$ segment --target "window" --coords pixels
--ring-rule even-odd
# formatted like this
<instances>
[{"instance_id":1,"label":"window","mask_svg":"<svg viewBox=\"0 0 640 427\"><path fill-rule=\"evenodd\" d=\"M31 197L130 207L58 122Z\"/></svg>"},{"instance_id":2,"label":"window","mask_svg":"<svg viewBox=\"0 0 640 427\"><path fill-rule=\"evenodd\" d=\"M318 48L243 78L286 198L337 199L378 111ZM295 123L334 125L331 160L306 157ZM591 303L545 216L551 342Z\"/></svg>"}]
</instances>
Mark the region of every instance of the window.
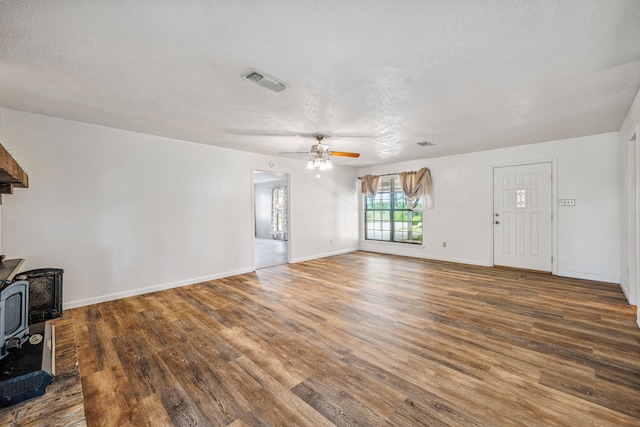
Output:
<instances>
[{"instance_id":1,"label":"window","mask_svg":"<svg viewBox=\"0 0 640 427\"><path fill-rule=\"evenodd\" d=\"M423 218L422 207L422 200L419 201L414 211L409 209L405 195L401 187L399 180L395 175L390 177L382 177L379 184L378 192L375 197L365 197L365 239L394 242L417 244L422 244L422 222Z\"/></svg>"}]
</instances>

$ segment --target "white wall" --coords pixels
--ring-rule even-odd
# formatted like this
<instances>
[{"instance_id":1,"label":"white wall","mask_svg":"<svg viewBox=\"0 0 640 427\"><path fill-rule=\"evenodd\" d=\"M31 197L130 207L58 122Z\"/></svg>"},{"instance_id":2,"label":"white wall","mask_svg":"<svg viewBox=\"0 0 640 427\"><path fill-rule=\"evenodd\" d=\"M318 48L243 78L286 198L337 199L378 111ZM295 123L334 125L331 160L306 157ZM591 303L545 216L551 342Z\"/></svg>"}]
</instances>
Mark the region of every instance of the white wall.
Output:
<instances>
[{"instance_id":1,"label":"white wall","mask_svg":"<svg viewBox=\"0 0 640 427\"><path fill-rule=\"evenodd\" d=\"M56 266L64 269L64 303L67 308L250 271L253 265L252 168L290 173L290 230L292 262L353 250L358 246L356 170L339 166L317 180L305 167L307 162L259 155L4 109L0 109L0 132L3 144L25 168L30 177L30 188L17 190L4 198L2 229L3 252L10 258L26 258L23 270ZM267 167L271 160L277 162L274 169Z\"/></svg>"},{"instance_id":2,"label":"white wall","mask_svg":"<svg viewBox=\"0 0 640 427\"><path fill-rule=\"evenodd\" d=\"M358 175L393 173L429 167L434 181L435 197L434 209L426 211L424 229L424 246L361 241L361 249L481 265L492 265L492 170L494 166L552 159L557 166L556 186L558 198L571 198L576 200L576 207L558 207L557 212L557 226L555 266L558 275L599 280L618 283L620 279L620 195L618 133L599 135L430 159L362 169ZM442 241L447 241L447 247L442 247Z\"/></svg>"}]
</instances>

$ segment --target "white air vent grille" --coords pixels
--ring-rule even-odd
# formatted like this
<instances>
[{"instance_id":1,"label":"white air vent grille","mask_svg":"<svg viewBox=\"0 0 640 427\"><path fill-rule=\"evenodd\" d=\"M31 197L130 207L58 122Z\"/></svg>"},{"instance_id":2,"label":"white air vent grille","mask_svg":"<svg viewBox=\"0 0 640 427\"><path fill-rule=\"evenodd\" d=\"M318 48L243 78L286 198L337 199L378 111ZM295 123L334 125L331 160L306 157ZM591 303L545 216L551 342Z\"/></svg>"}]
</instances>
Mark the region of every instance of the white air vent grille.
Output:
<instances>
[{"instance_id":1,"label":"white air vent grille","mask_svg":"<svg viewBox=\"0 0 640 427\"><path fill-rule=\"evenodd\" d=\"M241 75L245 78L265 88L272 90L276 92L280 92L286 89L289 85L282 81L266 74L258 71L254 69L251 69Z\"/></svg>"},{"instance_id":2,"label":"white air vent grille","mask_svg":"<svg viewBox=\"0 0 640 427\"><path fill-rule=\"evenodd\" d=\"M262 79L263 77L264 76L256 72L251 72L250 74L246 76L247 79L251 81L256 82Z\"/></svg>"},{"instance_id":3,"label":"white air vent grille","mask_svg":"<svg viewBox=\"0 0 640 427\"><path fill-rule=\"evenodd\" d=\"M281 83L277 83L272 89L273 90L276 92L280 92L286 89L286 87L288 87Z\"/></svg>"}]
</instances>

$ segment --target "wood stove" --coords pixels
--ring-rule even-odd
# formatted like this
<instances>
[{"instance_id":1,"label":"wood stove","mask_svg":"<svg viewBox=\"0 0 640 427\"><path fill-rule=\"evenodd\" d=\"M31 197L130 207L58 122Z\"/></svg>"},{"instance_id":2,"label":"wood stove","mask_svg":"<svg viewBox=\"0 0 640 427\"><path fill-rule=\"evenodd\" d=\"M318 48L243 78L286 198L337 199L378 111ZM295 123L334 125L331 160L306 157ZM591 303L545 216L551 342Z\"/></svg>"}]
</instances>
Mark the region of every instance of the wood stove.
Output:
<instances>
[{"instance_id":1,"label":"wood stove","mask_svg":"<svg viewBox=\"0 0 640 427\"><path fill-rule=\"evenodd\" d=\"M45 320L62 316L62 270L49 268L29 271L16 274L23 260L8 260L0 263L0 341L0 407L12 405L34 397L42 395L55 374L55 340L54 327Z\"/></svg>"},{"instance_id":2,"label":"wood stove","mask_svg":"<svg viewBox=\"0 0 640 427\"><path fill-rule=\"evenodd\" d=\"M63 294L62 289L63 279L62 281L63 270L56 268L44 268L19 273L15 278L19 280L27 280L29 283L29 307L28 312L29 324L32 324L56 318L62 316L62 300Z\"/></svg>"},{"instance_id":3,"label":"wood stove","mask_svg":"<svg viewBox=\"0 0 640 427\"><path fill-rule=\"evenodd\" d=\"M28 282L24 281L16 281L16 282L5 284L0 288L0 360L7 356L11 350L21 348L24 343L29 339L29 328L27 312L28 302Z\"/></svg>"}]
</instances>

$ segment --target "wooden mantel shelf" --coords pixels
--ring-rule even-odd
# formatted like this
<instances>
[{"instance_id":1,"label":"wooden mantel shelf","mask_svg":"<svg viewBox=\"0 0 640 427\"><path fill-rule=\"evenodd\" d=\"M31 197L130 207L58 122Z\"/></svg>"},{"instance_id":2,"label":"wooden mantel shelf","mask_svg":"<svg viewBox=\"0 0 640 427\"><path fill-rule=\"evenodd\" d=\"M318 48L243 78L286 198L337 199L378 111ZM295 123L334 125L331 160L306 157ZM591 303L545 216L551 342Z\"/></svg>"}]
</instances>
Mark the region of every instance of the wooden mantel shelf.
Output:
<instances>
[{"instance_id":1,"label":"wooden mantel shelf","mask_svg":"<svg viewBox=\"0 0 640 427\"><path fill-rule=\"evenodd\" d=\"M9 152L0 144L0 205L2 201L1 194L13 194L13 187L28 188L29 185L28 176L26 173Z\"/></svg>"}]
</instances>

